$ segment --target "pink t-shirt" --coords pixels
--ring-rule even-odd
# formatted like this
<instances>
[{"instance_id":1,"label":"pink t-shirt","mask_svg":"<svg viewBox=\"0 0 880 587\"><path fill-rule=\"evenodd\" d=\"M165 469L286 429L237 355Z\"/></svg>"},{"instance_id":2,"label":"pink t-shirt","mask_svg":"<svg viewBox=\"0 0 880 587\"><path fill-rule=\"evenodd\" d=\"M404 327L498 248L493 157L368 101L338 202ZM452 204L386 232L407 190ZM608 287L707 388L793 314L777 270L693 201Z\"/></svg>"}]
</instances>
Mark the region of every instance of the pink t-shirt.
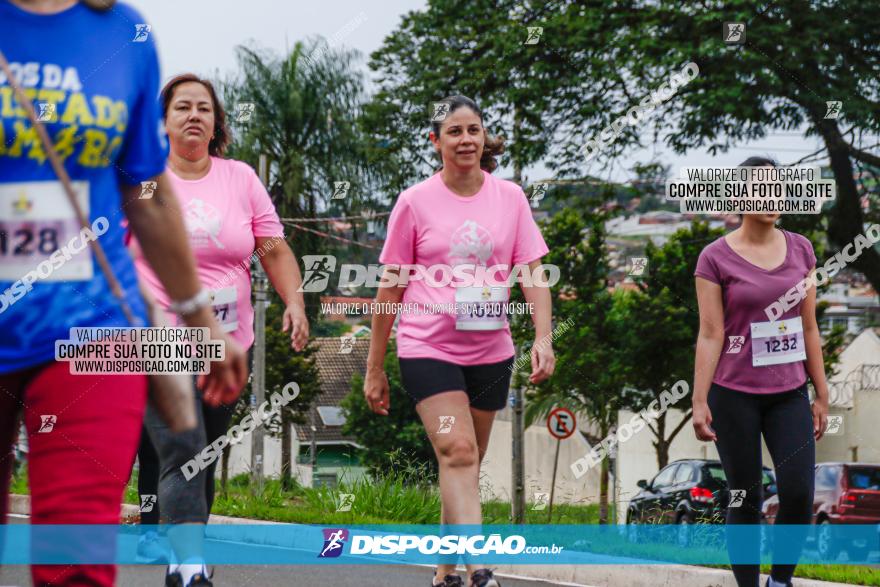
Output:
<instances>
[{"instance_id":1,"label":"pink t-shirt","mask_svg":"<svg viewBox=\"0 0 880 587\"><path fill-rule=\"evenodd\" d=\"M499 179L484 171L482 188L471 197L455 195L444 183L440 173L404 191L399 197L390 216L386 239L380 258L382 264L410 264L428 267L436 265L471 265L488 267L504 264L509 269L495 273L494 280L506 280L511 267L540 259L548 249L532 216L528 201L521 188L512 182ZM401 312L397 333L397 353L401 358L433 358L461 365L476 365L500 362L513 356L514 350L509 325L496 330L457 330L455 313ZM402 300L404 304L455 304L458 279L445 286L433 287L425 280L410 279ZM438 272L435 285L441 280Z\"/></svg>"},{"instance_id":2,"label":"pink t-shirt","mask_svg":"<svg viewBox=\"0 0 880 587\"><path fill-rule=\"evenodd\" d=\"M283 237L283 228L268 193L251 167L240 161L211 157L211 168L206 176L197 180L185 180L178 177L169 168L167 175L171 182L181 207L191 247L195 256L200 284L212 291L214 312L223 329L246 349L252 345L254 338L250 280L250 258L255 251L255 237ZM167 309L169 299L160 282L141 254L134 258L138 276L150 289L160 306ZM169 314L170 324L178 323L176 317Z\"/></svg>"},{"instance_id":3,"label":"pink t-shirt","mask_svg":"<svg viewBox=\"0 0 880 587\"><path fill-rule=\"evenodd\" d=\"M724 320L724 344L714 376L713 383L739 391L755 393L772 393L786 391L800 387L806 380L805 362L801 360L778 364L753 365L753 324L768 323L769 318L765 310L809 274L817 262L811 242L801 235L783 230L787 249L785 260L776 269L766 270L754 265L735 252L722 236L705 247L698 258L695 275L720 285L722 289ZM789 341L761 338L755 346L761 358L788 351L794 356L802 343L797 339L795 348L789 348L793 337L788 335ZM803 299L799 300L776 319L775 324L800 316Z\"/></svg>"}]
</instances>

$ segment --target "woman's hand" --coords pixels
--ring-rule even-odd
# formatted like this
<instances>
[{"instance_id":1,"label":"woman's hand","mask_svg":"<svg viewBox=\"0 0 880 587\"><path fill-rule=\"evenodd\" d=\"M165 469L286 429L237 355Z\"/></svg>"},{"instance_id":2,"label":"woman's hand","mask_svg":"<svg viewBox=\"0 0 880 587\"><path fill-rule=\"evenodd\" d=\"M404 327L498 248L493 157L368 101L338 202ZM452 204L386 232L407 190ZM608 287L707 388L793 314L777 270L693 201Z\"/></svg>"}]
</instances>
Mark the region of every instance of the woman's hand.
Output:
<instances>
[{"instance_id":1,"label":"woman's hand","mask_svg":"<svg viewBox=\"0 0 880 587\"><path fill-rule=\"evenodd\" d=\"M383 369L368 367L364 383L364 395L367 403L371 410L376 413L382 415L388 415L390 406L390 386L386 374Z\"/></svg>"},{"instance_id":2,"label":"woman's hand","mask_svg":"<svg viewBox=\"0 0 880 587\"><path fill-rule=\"evenodd\" d=\"M692 419L695 432L697 439L703 441L717 441L717 435L711 427L712 418L710 409L707 402L693 402Z\"/></svg>"},{"instance_id":3,"label":"woman's hand","mask_svg":"<svg viewBox=\"0 0 880 587\"><path fill-rule=\"evenodd\" d=\"M814 436L816 441L820 440L824 435L827 428L828 402L827 398L816 398L812 404L811 409L813 420Z\"/></svg>"},{"instance_id":4,"label":"woman's hand","mask_svg":"<svg viewBox=\"0 0 880 587\"><path fill-rule=\"evenodd\" d=\"M211 361L209 374L200 374L197 379L197 386L203 390L203 400L211 406L228 405L236 401L247 382L248 374L247 355L238 343L229 335L218 328L211 330L211 341L223 340L225 344L225 356L223 361Z\"/></svg>"},{"instance_id":5,"label":"woman's hand","mask_svg":"<svg viewBox=\"0 0 880 587\"><path fill-rule=\"evenodd\" d=\"M555 367L555 356L553 352L552 345L547 342L536 340L531 350L531 358L532 372L529 378L530 383L537 384L547 379L554 373Z\"/></svg>"},{"instance_id":6,"label":"woman's hand","mask_svg":"<svg viewBox=\"0 0 880 587\"><path fill-rule=\"evenodd\" d=\"M294 350L298 352L302 351L308 343L309 331L309 325L306 317L304 308L298 304L289 304L286 308L283 315L283 332L291 331L291 345Z\"/></svg>"}]
</instances>

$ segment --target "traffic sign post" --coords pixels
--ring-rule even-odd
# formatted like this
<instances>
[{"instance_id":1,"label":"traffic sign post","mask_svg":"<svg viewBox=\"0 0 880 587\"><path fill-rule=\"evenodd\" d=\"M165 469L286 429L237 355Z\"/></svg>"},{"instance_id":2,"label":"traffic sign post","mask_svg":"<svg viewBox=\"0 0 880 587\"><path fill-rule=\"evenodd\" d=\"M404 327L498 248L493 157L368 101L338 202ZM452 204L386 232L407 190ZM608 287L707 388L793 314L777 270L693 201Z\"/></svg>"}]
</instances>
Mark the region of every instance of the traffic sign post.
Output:
<instances>
[{"instance_id":1,"label":"traffic sign post","mask_svg":"<svg viewBox=\"0 0 880 587\"><path fill-rule=\"evenodd\" d=\"M557 442L554 460L548 511L548 523L552 522L552 512L559 455L561 440L568 438L573 435L576 429L576 419L574 413L567 408L557 407L552 410L548 416L547 425L549 431L551 435L557 438Z\"/></svg>"}]
</instances>

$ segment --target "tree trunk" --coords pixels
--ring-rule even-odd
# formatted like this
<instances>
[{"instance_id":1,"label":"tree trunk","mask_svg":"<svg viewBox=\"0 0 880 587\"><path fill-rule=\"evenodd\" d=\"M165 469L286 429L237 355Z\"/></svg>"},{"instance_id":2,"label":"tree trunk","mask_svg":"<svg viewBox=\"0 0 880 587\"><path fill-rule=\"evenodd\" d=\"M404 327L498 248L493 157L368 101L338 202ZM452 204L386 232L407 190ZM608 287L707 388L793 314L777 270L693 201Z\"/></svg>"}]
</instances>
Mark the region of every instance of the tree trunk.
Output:
<instances>
[{"instance_id":1,"label":"tree trunk","mask_svg":"<svg viewBox=\"0 0 880 587\"><path fill-rule=\"evenodd\" d=\"M291 427L288 419L282 416L281 445L281 475L282 489L289 490L291 486L291 460L292 444Z\"/></svg>"},{"instance_id":2,"label":"tree trunk","mask_svg":"<svg viewBox=\"0 0 880 587\"><path fill-rule=\"evenodd\" d=\"M228 467L230 454L231 450L231 446L227 445L222 452L221 475L221 486L222 492L224 496L226 495L228 476Z\"/></svg>"},{"instance_id":3,"label":"tree trunk","mask_svg":"<svg viewBox=\"0 0 880 587\"><path fill-rule=\"evenodd\" d=\"M609 459L607 455L601 460L600 479L599 508L599 524L608 524L608 509L609 463ZM609 429L609 425L605 424L601 427L601 436L603 439L607 437Z\"/></svg>"},{"instance_id":4,"label":"tree trunk","mask_svg":"<svg viewBox=\"0 0 880 587\"><path fill-rule=\"evenodd\" d=\"M666 413L662 413L657 420L657 430L658 436L654 445L657 456L658 464L658 471L664 468L669 463L669 447L672 439L666 439L665 435Z\"/></svg>"},{"instance_id":5,"label":"tree trunk","mask_svg":"<svg viewBox=\"0 0 880 587\"><path fill-rule=\"evenodd\" d=\"M853 174L853 168L848 147L834 119L820 119L814 114L814 123L822 136L827 148L836 186L836 198L829 218L828 237L839 250L852 241L864 230L864 217L856 184ZM875 291L880 292L880 254L872 246L863 250L858 258L850 264L865 275Z\"/></svg>"},{"instance_id":6,"label":"tree trunk","mask_svg":"<svg viewBox=\"0 0 880 587\"><path fill-rule=\"evenodd\" d=\"M515 151L512 155L513 173L512 181L518 185L522 186L522 167L519 155L518 157ZM518 106L514 106L513 142L514 150L518 144L519 137L522 124Z\"/></svg>"}]
</instances>

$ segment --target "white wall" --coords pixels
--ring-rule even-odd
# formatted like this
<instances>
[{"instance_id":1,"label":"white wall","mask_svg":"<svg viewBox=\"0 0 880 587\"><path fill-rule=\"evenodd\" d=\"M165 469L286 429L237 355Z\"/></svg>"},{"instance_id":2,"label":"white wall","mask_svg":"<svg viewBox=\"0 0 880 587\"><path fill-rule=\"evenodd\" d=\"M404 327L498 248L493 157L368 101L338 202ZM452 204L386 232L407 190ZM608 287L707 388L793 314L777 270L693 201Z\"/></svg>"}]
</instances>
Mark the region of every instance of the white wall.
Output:
<instances>
[{"instance_id":1,"label":"white wall","mask_svg":"<svg viewBox=\"0 0 880 587\"><path fill-rule=\"evenodd\" d=\"M512 492L512 422L499 419L494 423L488 449L481 468L481 487L484 499L492 497L509 502ZM554 503L589 503L598 499L599 478L598 470L591 470L580 479L575 479L570 465L588 452L588 444L578 432L571 437L561 441L554 499ZM535 502L534 492L550 493L554 459L557 441L550 435L543 421L525 430L524 445L526 502Z\"/></svg>"}]
</instances>

